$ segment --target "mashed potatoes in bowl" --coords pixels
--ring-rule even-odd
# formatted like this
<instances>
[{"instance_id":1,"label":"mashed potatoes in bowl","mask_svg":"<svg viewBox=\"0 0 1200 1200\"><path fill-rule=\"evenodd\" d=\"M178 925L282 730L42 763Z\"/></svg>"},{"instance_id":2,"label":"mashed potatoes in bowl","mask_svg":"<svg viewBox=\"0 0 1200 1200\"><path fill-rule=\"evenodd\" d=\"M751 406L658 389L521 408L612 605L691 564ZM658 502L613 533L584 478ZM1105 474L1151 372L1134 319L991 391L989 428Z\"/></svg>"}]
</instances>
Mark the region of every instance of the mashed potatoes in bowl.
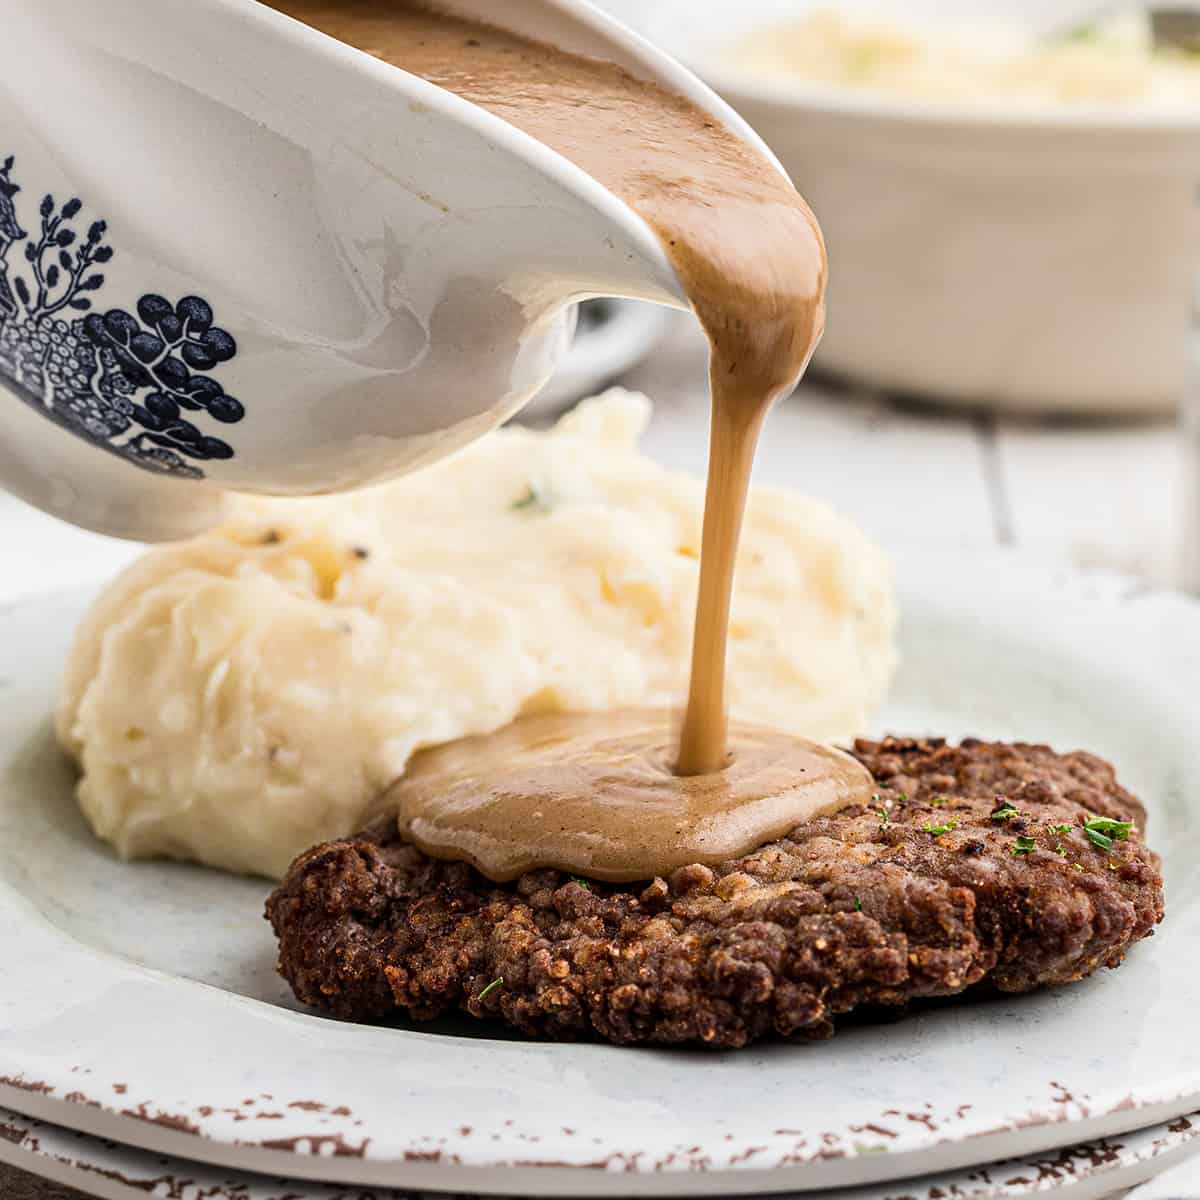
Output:
<instances>
[{"instance_id":1,"label":"mashed potatoes in bowl","mask_svg":"<svg viewBox=\"0 0 1200 1200\"><path fill-rule=\"evenodd\" d=\"M1187 372L1186 340L1181 337L1198 260L1196 182L1200 177L1200 56L1150 53L1145 25L1129 39L1102 27L1091 37L1032 40L1029 27L1072 29L1070 14L1052 5L966 0L950 5L931 0L742 0L736 5L697 5L684 0L662 0L639 8L642 31L703 76L759 132L798 184L820 220L832 263L827 298L830 320L813 364L857 384L964 405L1027 411L1099 414L1167 413L1177 406Z\"/></svg>"},{"instance_id":2,"label":"mashed potatoes in bowl","mask_svg":"<svg viewBox=\"0 0 1200 1200\"><path fill-rule=\"evenodd\" d=\"M498 729L525 712L679 705L684 695L696 591L703 483L660 467L636 448L650 405L639 395L615 391L581 406L548 432L504 429L424 472L352 497L246 502L233 521L208 535L148 552L101 594L76 633L57 721L60 741L80 765L79 802L94 830L126 857L169 856L276 878L308 846L358 829L368 808L420 748ZM894 600L889 563L856 528L824 506L785 491L760 488L751 497L739 561L730 643L731 704L737 717L821 739L843 739L860 730L888 685L894 663Z\"/></svg>"},{"instance_id":3,"label":"mashed potatoes in bowl","mask_svg":"<svg viewBox=\"0 0 1200 1200\"><path fill-rule=\"evenodd\" d=\"M764 78L831 85L853 91L958 106L1006 104L1028 106L1113 105L1185 110L1200 104L1200 56L1173 48L1155 49L1146 15L1131 9L1101 21L1065 26L1058 37L1032 40L1017 22L978 17L972 22L951 19L931 27L910 27L881 18L819 6L789 22L756 29L740 37L723 56L734 67Z\"/></svg>"}]
</instances>

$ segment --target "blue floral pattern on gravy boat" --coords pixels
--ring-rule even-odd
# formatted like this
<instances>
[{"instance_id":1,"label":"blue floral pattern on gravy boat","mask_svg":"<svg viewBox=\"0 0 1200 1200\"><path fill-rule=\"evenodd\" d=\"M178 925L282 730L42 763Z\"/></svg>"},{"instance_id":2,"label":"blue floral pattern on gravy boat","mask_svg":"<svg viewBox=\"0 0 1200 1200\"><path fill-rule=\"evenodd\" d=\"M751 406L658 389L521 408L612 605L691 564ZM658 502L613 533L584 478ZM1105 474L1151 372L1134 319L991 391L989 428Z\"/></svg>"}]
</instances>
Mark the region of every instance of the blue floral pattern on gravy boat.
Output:
<instances>
[{"instance_id":1,"label":"blue floral pattern on gravy boat","mask_svg":"<svg viewBox=\"0 0 1200 1200\"><path fill-rule=\"evenodd\" d=\"M202 413L218 423L234 424L246 415L242 404L206 373L235 357L238 348L232 335L214 325L212 307L200 297L186 296L174 304L158 294L142 295L134 315L122 309L94 312L92 296L104 288L105 276L98 268L112 260L115 251L105 241L107 226L103 220L92 221L82 237L75 227L84 205L75 197L58 206L52 194L44 196L39 211L40 228L32 233L22 226L15 199L22 188L12 180L13 155L0 164L0 384L7 382L21 399L64 428L144 468L176 476L204 478L196 462L233 458L233 447L184 418L183 412Z\"/></svg>"}]
</instances>

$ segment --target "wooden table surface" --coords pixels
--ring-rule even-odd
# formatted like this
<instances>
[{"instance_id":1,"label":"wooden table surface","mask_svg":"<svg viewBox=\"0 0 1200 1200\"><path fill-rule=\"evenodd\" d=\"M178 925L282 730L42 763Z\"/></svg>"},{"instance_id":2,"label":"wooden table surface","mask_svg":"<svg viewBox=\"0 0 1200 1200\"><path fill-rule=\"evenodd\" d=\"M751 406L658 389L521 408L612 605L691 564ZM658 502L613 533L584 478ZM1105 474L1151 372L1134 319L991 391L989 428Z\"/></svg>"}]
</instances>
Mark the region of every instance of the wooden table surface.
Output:
<instances>
[{"instance_id":1,"label":"wooden table surface","mask_svg":"<svg viewBox=\"0 0 1200 1200\"><path fill-rule=\"evenodd\" d=\"M83 1194L71 1189L39 1179L26 1173L0 1164L0 1199L5 1200L84 1200Z\"/></svg>"},{"instance_id":2,"label":"wooden table surface","mask_svg":"<svg viewBox=\"0 0 1200 1200\"><path fill-rule=\"evenodd\" d=\"M1103 423L1009 417L920 406L819 381L808 383L772 414L756 470L757 480L788 485L831 502L898 556L912 542L953 551L991 545L1012 546L1048 559L1087 565L1102 563L1163 583L1176 580L1183 537L1180 439L1174 421ZM0 573L0 599L105 578L139 552L137 547L75 531L0 494L0 535L16 568ZM706 395L702 344L687 324L680 324L663 349L624 382L656 398L656 414L644 444L649 453L672 466L702 473L706 455ZM79 1194L0 1166L1 1200L76 1200Z\"/></svg>"}]
</instances>

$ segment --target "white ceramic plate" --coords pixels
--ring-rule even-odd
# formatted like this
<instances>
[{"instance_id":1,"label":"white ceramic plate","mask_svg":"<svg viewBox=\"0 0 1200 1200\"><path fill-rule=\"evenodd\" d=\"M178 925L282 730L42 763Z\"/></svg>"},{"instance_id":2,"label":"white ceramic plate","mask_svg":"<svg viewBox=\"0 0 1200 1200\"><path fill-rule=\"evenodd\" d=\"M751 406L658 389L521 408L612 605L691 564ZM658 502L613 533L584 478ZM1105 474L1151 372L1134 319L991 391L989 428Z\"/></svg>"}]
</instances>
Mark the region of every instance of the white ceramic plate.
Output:
<instances>
[{"instance_id":1,"label":"white ceramic plate","mask_svg":"<svg viewBox=\"0 0 1200 1200\"><path fill-rule=\"evenodd\" d=\"M273 943L260 914L265 885L171 864L119 865L91 838L71 803L71 777L51 741L48 716L67 640L84 597L49 597L0 611L0 1093L0 1104L64 1126L235 1169L350 1183L532 1194L730 1193L843 1187L932 1173L1139 1128L1200 1107L1200 1044L1193 1027L1200 986L1192 961L1200 919L1199 836L1190 829L1200 722L1189 688L1200 675L1200 606L1111 576L1055 572L1002 555L941 557L912 553L901 558L905 664L881 729L1036 738L1103 751L1151 807L1150 841L1165 853L1169 917L1158 936L1136 949L1122 970L1061 991L930 1009L888 1026L854 1026L826 1044L766 1045L731 1054L541 1045L489 1037L477 1025L368 1029L296 1012L272 972Z\"/></svg>"},{"instance_id":2,"label":"white ceramic plate","mask_svg":"<svg viewBox=\"0 0 1200 1200\"><path fill-rule=\"evenodd\" d=\"M107 1200L144 1200L147 1194L178 1200L423 1200L415 1192L378 1191L242 1175L233 1178L219 1169L136 1150L0 1109L0 1161ZM1007 1160L915 1180L824 1193L825 1200L1009 1200L1050 1193L1062 1200L1095 1200L1112 1197L1152 1177L1172 1169L1191 1170L1200 1131L1200 1113L1115 1138L1079 1144L1045 1154Z\"/></svg>"}]
</instances>

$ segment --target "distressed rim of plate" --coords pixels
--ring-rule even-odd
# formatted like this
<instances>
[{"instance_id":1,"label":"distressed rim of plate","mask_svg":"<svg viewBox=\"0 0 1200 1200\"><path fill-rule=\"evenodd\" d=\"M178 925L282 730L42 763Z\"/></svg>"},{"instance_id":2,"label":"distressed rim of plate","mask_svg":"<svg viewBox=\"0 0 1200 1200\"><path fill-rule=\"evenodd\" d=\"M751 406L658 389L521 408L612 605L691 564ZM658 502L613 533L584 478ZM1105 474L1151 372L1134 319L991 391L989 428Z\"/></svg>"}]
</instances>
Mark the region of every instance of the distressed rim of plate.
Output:
<instances>
[{"instance_id":1,"label":"distressed rim of plate","mask_svg":"<svg viewBox=\"0 0 1200 1200\"><path fill-rule=\"evenodd\" d=\"M157 1152L253 1172L346 1184L464 1190L490 1194L589 1195L727 1194L846 1187L952 1170L977 1162L1013 1157L1157 1124L1200 1107L1200 1059L1182 1053L1177 1075L1131 1085L1122 1080L1100 1099L1072 1091L1070 1081L1047 1080L1042 1102L995 1125L948 1100L911 1115L881 1155L861 1138L882 1131L872 1123L818 1133L787 1128L724 1135L723 1141L686 1148L645 1131L644 1144L590 1148L574 1128L522 1127L519 1110L487 1144L466 1126L421 1134L377 1126L369 1129L342 1103L258 1093L239 1103L199 1104L183 1076L143 1098L122 1081L120 1040L111 1032L129 1012L113 1010L110 1004L89 1012L108 1031L105 1040L54 1048L58 1059L48 1063L45 1047L16 1046L0 1032L0 1104L38 1119ZM1109 572L1050 569L1004 552L956 556L954 573L937 575L936 593L920 592L932 611L953 616L976 604L975 617L1012 618L1013 591L1040 605L1020 614L1033 629L1045 626L1045 597L1063 593L1136 643L1148 627L1181 649L1179 679L1164 679L1160 700L1200 735L1185 683L1192 654L1200 668L1200 604ZM125 1005L132 990L144 1005L135 1032L141 1039L174 1009L193 1004L224 1031L287 1027L296 1045L336 1024L131 964L75 942L49 923L10 888L0 883L0 957L44 985L25 998L44 1007L44 1017L79 1004L76 998L60 996L64 960L87 970L94 997L101 984L118 990ZM451 1080L464 1043L432 1033L405 1033L408 1044L447 1042L446 1077L430 1082L432 1090ZM1061 642L1079 648L1097 629L1079 619L1056 627ZM41 617L56 599L38 596L0 609L8 624L23 610ZM905 557L924 580L933 564L947 565L946 557L910 547ZM1125 629L1135 606L1140 606L1138 631ZM555 1047L525 1044L525 1050L554 1054ZM1127 643L1121 654L1137 654L1139 647Z\"/></svg>"},{"instance_id":2,"label":"distressed rim of plate","mask_svg":"<svg viewBox=\"0 0 1200 1200\"><path fill-rule=\"evenodd\" d=\"M169 1196L173 1200L419 1200L413 1192L347 1190L341 1185L305 1184L259 1176L234 1179L183 1160L166 1158L68 1130L0 1109L0 1162L111 1200L129 1200L149 1194ZM838 1192L838 1200L1011 1200L1050 1191L1069 1200L1111 1195L1116 1188L1137 1185L1196 1153L1200 1132L1200 1112L1125 1135L1122 1140L1102 1139L1070 1146L1042 1155L1021 1157L894 1184Z\"/></svg>"}]
</instances>

